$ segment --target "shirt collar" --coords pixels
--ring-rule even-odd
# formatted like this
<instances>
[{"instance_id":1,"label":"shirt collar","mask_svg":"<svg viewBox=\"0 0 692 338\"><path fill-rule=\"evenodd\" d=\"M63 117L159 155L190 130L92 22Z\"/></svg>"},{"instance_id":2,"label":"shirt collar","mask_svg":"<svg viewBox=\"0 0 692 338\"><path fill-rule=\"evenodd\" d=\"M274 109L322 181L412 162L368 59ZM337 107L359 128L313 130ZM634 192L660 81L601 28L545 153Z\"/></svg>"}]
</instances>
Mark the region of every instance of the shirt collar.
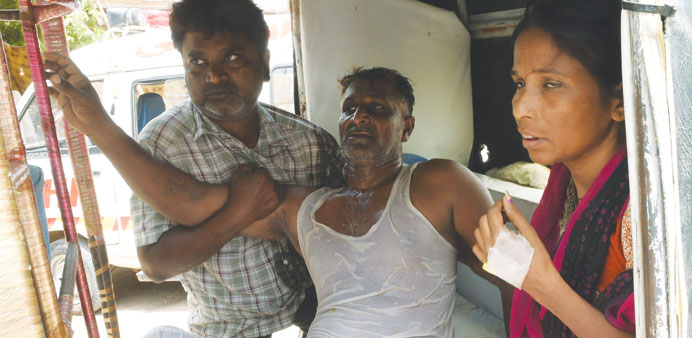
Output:
<instances>
[{"instance_id":1,"label":"shirt collar","mask_svg":"<svg viewBox=\"0 0 692 338\"><path fill-rule=\"evenodd\" d=\"M273 115L269 113L267 109L261 104L258 104L259 111L260 125L260 139L263 139L268 145L273 146L277 146L283 144L287 144L288 138L285 131L281 126L279 122L277 122Z\"/></svg>"},{"instance_id":2,"label":"shirt collar","mask_svg":"<svg viewBox=\"0 0 692 338\"><path fill-rule=\"evenodd\" d=\"M203 134L216 134L222 131L220 127L203 114L201 112L197 106L193 102L191 105L196 126L195 127L195 134L192 140L197 141Z\"/></svg>"},{"instance_id":3,"label":"shirt collar","mask_svg":"<svg viewBox=\"0 0 692 338\"><path fill-rule=\"evenodd\" d=\"M263 106L264 105L258 103L258 112L260 131L257 147L259 147L264 144L271 146L275 146L283 144L288 141L288 138L284 131L276 120ZM224 134L235 139L234 137L229 134L201 112L193 102L192 106L194 119L196 124L195 133L193 140L195 141L204 134Z\"/></svg>"}]
</instances>

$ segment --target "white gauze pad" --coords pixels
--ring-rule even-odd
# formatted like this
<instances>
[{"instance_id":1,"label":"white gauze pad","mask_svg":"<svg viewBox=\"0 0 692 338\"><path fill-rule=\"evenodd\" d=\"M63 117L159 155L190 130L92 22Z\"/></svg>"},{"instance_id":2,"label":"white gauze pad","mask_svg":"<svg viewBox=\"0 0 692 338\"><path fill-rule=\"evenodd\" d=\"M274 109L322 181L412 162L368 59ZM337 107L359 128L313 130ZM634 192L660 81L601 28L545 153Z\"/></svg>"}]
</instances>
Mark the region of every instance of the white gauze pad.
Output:
<instances>
[{"instance_id":1,"label":"white gauze pad","mask_svg":"<svg viewBox=\"0 0 692 338\"><path fill-rule=\"evenodd\" d=\"M488 272L502 279L516 288L521 290L521 286L529 269L534 250L524 236L520 234L512 232L503 227L500 232L494 246L489 249L487 264L483 267Z\"/></svg>"}]
</instances>

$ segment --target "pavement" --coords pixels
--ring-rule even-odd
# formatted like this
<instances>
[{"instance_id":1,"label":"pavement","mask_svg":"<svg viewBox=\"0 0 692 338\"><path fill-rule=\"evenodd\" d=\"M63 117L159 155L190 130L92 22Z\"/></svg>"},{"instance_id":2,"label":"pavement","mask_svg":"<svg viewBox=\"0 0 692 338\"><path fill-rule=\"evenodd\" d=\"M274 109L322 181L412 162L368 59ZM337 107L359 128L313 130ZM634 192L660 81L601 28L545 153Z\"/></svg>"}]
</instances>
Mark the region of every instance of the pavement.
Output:
<instances>
[{"instance_id":1,"label":"pavement","mask_svg":"<svg viewBox=\"0 0 692 338\"><path fill-rule=\"evenodd\" d=\"M153 328L164 325L175 326L187 330L187 319L188 311L185 292L179 282L166 282L159 284L148 282L139 282L132 270L120 268L112 268L112 274L120 333L121 338L136 338L141 337ZM88 336L83 317L75 315L72 322L73 338L87 338ZM293 326L273 335L274 338L298 338L299 329ZM100 337L108 337L100 310L96 315Z\"/></svg>"}]
</instances>

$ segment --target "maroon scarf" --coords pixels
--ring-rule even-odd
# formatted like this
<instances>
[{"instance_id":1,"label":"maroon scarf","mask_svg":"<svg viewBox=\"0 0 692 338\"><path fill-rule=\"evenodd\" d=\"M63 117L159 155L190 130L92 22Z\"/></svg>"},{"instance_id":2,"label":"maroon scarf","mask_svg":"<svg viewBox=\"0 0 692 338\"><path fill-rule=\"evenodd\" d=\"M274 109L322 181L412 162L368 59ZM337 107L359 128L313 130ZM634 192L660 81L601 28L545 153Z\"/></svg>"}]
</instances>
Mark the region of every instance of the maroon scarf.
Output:
<instances>
[{"instance_id":1,"label":"maroon scarf","mask_svg":"<svg viewBox=\"0 0 692 338\"><path fill-rule=\"evenodd\" d=\"M628 270L619 276L596 298L597 286L608 254L609 240L625 210L629 199L629 192L626 151L623 145L602 170L578 205L561 239L559 223L566 197L566 192L571 175L567 167L560 163L553 166L547 186L531 222L549 252L553 252L553 263L565 281L583 298L601 310L609 321L616 327L630 332L634 332L634 325L629 321L634 312L633 295L632 271ZM515 290L511 320L511 337L574 337L573 333L555 316L537 303L525 291Z\"/></svg>"}]
</instances>

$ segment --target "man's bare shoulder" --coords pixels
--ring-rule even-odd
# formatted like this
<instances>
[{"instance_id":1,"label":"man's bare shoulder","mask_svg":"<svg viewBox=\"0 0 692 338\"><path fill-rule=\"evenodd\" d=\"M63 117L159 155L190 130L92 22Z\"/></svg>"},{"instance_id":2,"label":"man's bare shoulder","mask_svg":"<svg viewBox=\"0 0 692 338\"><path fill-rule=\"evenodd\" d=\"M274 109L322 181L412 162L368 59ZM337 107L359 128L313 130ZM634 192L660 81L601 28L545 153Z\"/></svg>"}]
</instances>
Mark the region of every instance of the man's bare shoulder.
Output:
<instances>
[{"instance_id":1,"label":"man's bare shoulder","mask_svg":"<svg viewBox=\"0 0 692 338\"><path fill-rule=\"evenodd\" d=\"M420 192L425 194L430 198L450 198L450 194L466 196L470 198L487 197L487 190L473 172L461 163L452 160L444 159L432 159L418 165L413 175L412 182L412 193Z\"/></svg>"},{"instance_id":2,"label":"man's bare shoulder","mask_svg":"<svg viewBox=\"0 0 692 338\"><path fill-rule=\"evenodd\" d=\"M455 161L443 159L434 159L418 165L413 173L410 190L410 197L413 204L436 228L449 242L461 249L461 243L458 236L462 236L468 243L473 243L473 235L472 231L481 215L491 206L490 196L486 188L474 174L462 164Z\"/></svg>"},{"instance_id":3,"label":"man's bare shoulder","mask_svg":"<svg viewBox=\"0 0 692 338\"><path fill-rule=\"evenodd\" d=\"M458 181L475 181L476 177L467 167L460 163L449 159L431 159L431 160L418 164L413 177L417 180L421 180L431 184L440 184L444 185L445 182L449 183L449 180Z\"/></svg>"}]
</instances>

